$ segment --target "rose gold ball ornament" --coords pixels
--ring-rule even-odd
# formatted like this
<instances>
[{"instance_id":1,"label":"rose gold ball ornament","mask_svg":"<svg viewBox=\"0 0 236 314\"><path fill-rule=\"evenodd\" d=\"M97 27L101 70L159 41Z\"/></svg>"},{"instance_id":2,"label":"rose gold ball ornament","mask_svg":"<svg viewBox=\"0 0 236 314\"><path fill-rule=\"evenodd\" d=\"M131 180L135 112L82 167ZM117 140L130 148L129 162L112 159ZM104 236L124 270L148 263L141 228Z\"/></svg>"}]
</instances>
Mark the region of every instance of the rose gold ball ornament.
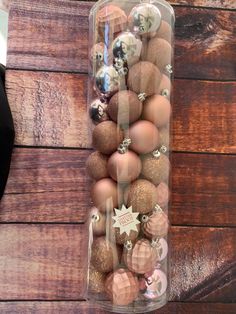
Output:
<instances>
[{"instance_id":1,"label":"rose gold ball ornament","mask_svg":"<svg viewBox=\"0 0 236 314\"><path fill-rule=\"evenodd\" d=\"M159 141L160 150L164 149L163 153L168 152L170 148L170 133L169 126L164 126L166 127L159 128L159 135L160 143Z\"/></svg>"},{"instance_id":2,"label":"rose gold ball ornament","mask_svg":"<svg viewBox=\"0 0 236 314\"><path fill-rule=\"evenodd\" d=\"M118 201L119 196L117 195L119 194L116 182L109 178L105 178L98 181L93 185L91 192L91 196L93 203L98 209L104 213L109 212L111 212L115 207L117 208L119 202Z\"/></svg>"},{"instance_id":3,"label":"rose gold ball ornament","mask_svg":"<svg viewBox=\"0 0 236 314\"><path fill-rule=\"evenodd\" d=\"M102 42L95 44L92 48L90 54L91 59L93 66L97 69L103 65L104 64L108 64L108 51L106 45L103 43Z\"/></svg>"},{"instance_id":4,"label":"rose gold ball ornament","mask_svg":"<svg viewBox=\"0 0 236 314\"><path fill-rule=\"evenodd\" d=\"M155 5L151 4L144 3L142 4L136 5L131 11L129 16L128 19L129 26L131 30L139 34L140 35L146 35L150 34L151 35L155 32L157 31L160 26L161 22L161 15L160 11Z\"/></svg>"},{"instance_id":5,"label":"rose gold ball ornament","mask_svg":"<svg viewBox=\"0 0 236 314\"><path fill-rule=\"evenodd\" d=\"M158 258L157 251L151 244L149 240L145 239L141 239L136 242L131 250L126 250L124 253L123 258L126 265L129 269L130 270L136 273L141 274L151 271L154 269Z\"/></svg>"},{"instance_id":6,"label":"rose gold ball ornament","mask_svg":"<svg viewBox=\"0 0 236 314\"><path fill-rule=\"evenodd\" d=\"M95 80L96 86L99 92L108 97L118 91L121 83L120 77L114 66L112 65L106 66L108 65L105 65L100 68L96 74L96 76Z\"/></svg>"},{"instance_id":7,"label":"rose gold ball ornament","mask_svg":"<svg viewBox=\"0 0 236 314\"><path fill-rule=\"evenodd\" d=\"M144 157L142 164L142 174L146 179L150 181L154 184L157 185L164 181L164 182L168 182L170 169L170 163L168 157L158 151L157 151L152 154L149 154Z\"/></svg>"},{"instance_id":8,"label":"rose gold ball ornament","mask_svg":"<svg viewBox=\"0 0 236 314\"><path fill-rule=\"evenodd\" d=\"M132 206L134 212L138 212L142 214L148 213L152 211L152 210L155 206L157 202L157 194L155 185L148 181L143 179L139 179L135 181L125 190L124 197L124 199L127 205L128 206Z\"/></svg>"},{"instance_id":9,"label":"rose gold ball ornament","mask_svg":"<svg viewBox=\"0 0 236 314\"><path fill-rule=\"evenodd\" d=\"M107 168L108 156L104 155L101 153L97 151L96 151L89 155L89 156L86 162L86 169L89 176L96 181L109 176Z\"/></svg>"},{"instance_id":10,"label":"rose gold ball ornament","mask_svg":"<svg viewBox=\"0 0 236 314\"><path fill-rule=\"evenodd\" d=\"M106 43L108 47L109 46L114 37L119 33L125 30L127 26L127 17L124 11L120 8L119 7L112 4L109 4L100 9L97 14L96 18L96 22L98 30L98 32L101 38L101 41Z\"/></svg>"},{"instance_id":11,"label":"rose gold ball ornament","mask_svg":"<svg viewBox=\"0 0 236 314\"><path fill-rule=\"evenodd\" d=\"M170 196L170 192L168 187L166 183L162 182L157 186L157 204L160 205L161 208L166 208L168 204Z\"/></svg>"},{"instance_id":12,"label":"rose gold ball ornament","mask_svg":"<svg viewBox=\"0 0 236 314\"><path fill-rule=\"evenodd\" d=\"M171 106L169 100L165 97L161 95L154 95L148 98L147 98L144 104L143 113L143 119L151 122L157 126L158 128L163 126L167 124L169 122L171 113Z\"/></svg>"},{"instance_id":13,"label":"rose gold ball ornament","mask_svg":"<svg viewBox=\"0 0 236 314\"><path fill-rule=\"evenodd\" d=\"M99 237L93 242L92 249L91 262L95 269L100 272L105 273L107 273L111 271L115 268L116 268L119 262L120 254L120 249L113 243L112 243L104 237Z\"/></svg>"},{"instance_id":14,"label":"rose gold ball ornament","mask_svg":"<svg viewBox=\"0 0 236 314\"><path fill-rule=\"evenodd\" d=\"M89 290L90 292L95 294L100 293L104 293L105 291L105 284L106 274L103 273L98 271L93 267L91 267L89 271Z\"/></svg>"},{"instance_id":15,"label":"rose gold ball ornament","mask_svg":"<svg viewBox=\"0 0 236 314\"><path fill-rule=\"evenodd\" d=\"M138 62L140 57L142 47L142 43L140 39L136 38L131 32L125 32L118 35L118 37L113 41L112 45L112 49L114 57L120 59L125 60L125 61L129 67Z\"/></svg>"},{"instance_id":16,"label":"rose gold ball ornament","mask_svg":"<svg viewBox=\"0 0 236 314\"><path fill-rule=\"evenodd\" d=\"M140 61L131 67L128 74L128 80L127 82L129 89L135 92L140 96L142 96L138 94L143 94L144 98L152 95L157 93L161 80L162 75L161 75L160 71L153 63L145 61Z\"/></svg>"},{"instance_id":17,"label":"rose gold ball ornament","mask_svg":"<svg viewBox=\"0 0 236 314\"><path fill-rule=\"evenodd\" d=\"M94 100L93 100L89 107L89 113L91 120L95 123L93 124L97 124L104 121L109 120L109 117L107 113L107 105L106 101L103 101L98 98Z\"/></svg>"},{"instance_id":18,"label":"rose gold ball ornament","mask_svg":"<svg viewBox=\"0 0 236 314\"><path fill-rule=\"evenodd\" d=\"M134 151L139 154L144 154L148 153L152 151L158 146L159 140L159 135L158 130L153 123L152 123L148 121L141 120L143 121L138 121L136 122L132 125L131 126L127 132L127 136L131 139L131 143L130 148Z\"/></svg>"},{"instance_id":19,"label":"rose gold ball ornament","mask_svg":"<svg viewBox=\"0 0 236 314\"><path fill-rule=\"evenodd\" d=\"M109 102L108 111L107 111L112 120L116 122L121 125L125 125L131 123L132 123L139 119L140 115L141 115L143 106L136 93L133 92L128 90L123 90L125 91L120 91L114 95L112 97Z\"/></svg>"},{"instance_id":20,"label":"rose gold ball ornament","mask_svg":"<svg viewBox=\"0 0 236 314\"><path fill-rule=\"evenodd\" d=\"M163 20L162 19L161 24L157 32L155 37L157 38L161 38L169 42L170 44L172 41L173 34L172 29L169 23Z\"/></svg>"},{"instance_id":21,"label":"rose gold ball ornament","mask_svg":"<svg viewBox=\"0 0 236 314\"><path fill-rule=\"evenodd\" d=\"M118 146L122 142L123 138L124 137L123 132L117 124L111 121L106 121L99 124L94 128L92 136L93 147L103 154L108 154L108 155L116 151Z\"/></svg>"},{"instance_id":22,"label":"rose gold ball ornament","mask_svg":"<svg viewBox=\"0 0 236 314\"><path fill-rule=\"evenodd\" d=\"M142 218L142 228L143 232L148 238L153 239L160 237L166 236L168 232L169 224L168 218L166 214L161 210L154 210L152 214L149 216L144 215Z\"/></svg>"},{"instance_id":23,"label":"rose gold ball ornament","mask_svg":"<svg viewBox=\"0 0 236 314\"><path fill-rule=\"evenodd\" d=\"M168 283L166 275L163 271L159 269L158 269L153 270L153 271L145 273L143 278L140 281L141 286L142 284L143 296L148 299L153 300L160 298L165 292L166 292Z\"/></svg>"},{"instance_id":24,"label":"rose gold ball ornament","mask_svg":"<svg viewBox=\"0 0 236 314\"><path fill-rule=\"evenodd\" d=\"M169 99L170 99L171 93L171 82L168 76L164 74L162 76L161 82L159 86L158 93L159 94Z\"/></svg>"},{"instance_id":25,"label":"rose gold ball ornament","mask_svg":"<svg viewBox=\"0 0 236 314\"><path fill-rule=\"evenodd\" d=\"M171 64L172 58L172 49L170 44L165 40L161 38L154 37L149 41L147 51L146 60L153 63L158 67L161 72L165 71L167 64Z\"/></svg>"},{"instance_id":26,"label":"rose gold ball ornament","mask_svg":"<svg viewBox=\"0 0 236 314\"><path fill-rule=\"evenodd\" d=\"M139 175L141 171L141 161L139 157L135 153L131 151L127 151L126 153L122 154L118 152L113 153L113 155L109 158L108 165L108 171L110 176L116 181L120 183L127 183L135 180Z\"/></svg>"},{"instance_id":27,"label":"rose gold ball ornament","mask_svg":"<svg viewBox=\"0 0 236 314\"><path fill-rule=\"evenodd\" d=\"M115 271L108 276L105 283L105 290L110 299L113 303L115 305L125 306L131 303L137 298L139 291L139 283L137 278L133 273L126 269L120 268Z\"/></svg>"},{"instance_id":28,"label":"rose gold ball ornament","mask_svg":"<svg viewBox=\"0 0 236 314\"><path fill-rule=\"evenodd\" d=\"M90 220L92 224L92 227L93 235L98 236L100 236L105 235L106 231L106 216L102 213L95 207L93 207L90 212Z\"/></svg>"}]
</instances>

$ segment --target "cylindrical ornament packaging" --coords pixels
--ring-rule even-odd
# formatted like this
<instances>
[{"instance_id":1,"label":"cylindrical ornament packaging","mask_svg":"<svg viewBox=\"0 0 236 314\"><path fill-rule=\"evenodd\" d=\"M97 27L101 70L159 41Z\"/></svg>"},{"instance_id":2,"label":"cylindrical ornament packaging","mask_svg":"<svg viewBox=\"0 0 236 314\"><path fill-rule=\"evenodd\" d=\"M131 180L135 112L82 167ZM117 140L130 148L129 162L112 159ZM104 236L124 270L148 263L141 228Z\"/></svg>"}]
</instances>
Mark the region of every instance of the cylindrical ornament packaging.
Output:
<instances>
[{"instance_id":1,"label":"cylindrical ornament packaging","mask_svg":"<svg viewBox=\"0 0 236 314\"><path fill-rule=\"evenodd\" d=\"M164 0L99 0L91 10L89 20L89 54L88 115L90 119L89 130L93 150L88 157L85 165L89 184L88 188L90 196L87 211L89 232L87 298L103 309L119 313L145 313L155 310L167 304L169 284L169 270L168 266L169 256L168 242L169 222L168 216L171 196L171 142L173 74L173 55L174 12L171 6Z\"/></svg>"}]
</instances>

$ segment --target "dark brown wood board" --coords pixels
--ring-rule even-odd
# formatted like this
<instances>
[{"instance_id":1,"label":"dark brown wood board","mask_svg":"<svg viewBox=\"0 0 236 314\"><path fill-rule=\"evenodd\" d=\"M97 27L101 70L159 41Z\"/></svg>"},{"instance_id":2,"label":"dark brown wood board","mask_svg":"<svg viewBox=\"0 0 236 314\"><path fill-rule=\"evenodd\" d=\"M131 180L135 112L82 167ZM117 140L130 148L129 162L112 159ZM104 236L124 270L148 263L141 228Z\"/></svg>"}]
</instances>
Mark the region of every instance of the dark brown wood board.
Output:
<instances>
[{"instance_id":1,"label":"dark brown wood board","mask_svg":"<svg viewBox=\"0 0 236 314\"><path fill-rule=\"evenodd\" d=\"M47 1L47 6L36 0L25 0L15 2L10 14L11 22L9 29L8 66L12 68L73 72L87 72L88 40L88 15L93 2L62 1L54 0ZM222 11L207 9L176 7L176 30L175 53L175 77L220 80L234 80L236 76L235 64L236 54L236 39L234 27L236 18L233 11Z\"/></svg>"}]
</instances>

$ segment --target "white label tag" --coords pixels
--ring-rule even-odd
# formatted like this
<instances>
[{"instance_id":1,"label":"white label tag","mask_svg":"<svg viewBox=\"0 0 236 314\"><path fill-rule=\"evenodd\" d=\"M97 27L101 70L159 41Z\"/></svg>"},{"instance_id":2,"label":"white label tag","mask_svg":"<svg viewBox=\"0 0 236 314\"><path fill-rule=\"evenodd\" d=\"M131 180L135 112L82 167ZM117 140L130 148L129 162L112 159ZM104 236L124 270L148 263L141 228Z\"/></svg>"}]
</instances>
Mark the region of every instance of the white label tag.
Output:
<instances>
[{"instance_id":1,"label":"white label tag","mask_svg":"<svg viewBox=\"0 0 236 314\"><path fill-rule=\"evenodd\" d=\"M129 237L131 230L138 232L137 225L141 223L140 222L137 218L139 214L140 213L134 212L133 214L132 210L132 206L128 208L126 208L123 204L121 209L115 209L115 216L113 216L113 220L115 220L115 222L112 227L116 227L120 229L120 234L122 234L125 232Z\"/></svg>"}]
</instances>

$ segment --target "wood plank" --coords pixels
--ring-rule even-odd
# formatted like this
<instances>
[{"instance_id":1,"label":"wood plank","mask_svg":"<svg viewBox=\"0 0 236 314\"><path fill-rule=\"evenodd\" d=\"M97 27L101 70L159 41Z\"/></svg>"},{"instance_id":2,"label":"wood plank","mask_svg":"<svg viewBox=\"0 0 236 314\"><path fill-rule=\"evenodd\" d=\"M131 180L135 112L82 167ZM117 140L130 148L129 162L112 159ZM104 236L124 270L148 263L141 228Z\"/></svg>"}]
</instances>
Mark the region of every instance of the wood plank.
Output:
<instances>
[{"instance_id":1,"label":"wood plank","mask_svg":"<svg viewBox=\"0 0 236 314\"><path fill-rule=\"evenodd\" d=\"M87 97L87 76L79 74L70 74L7 70L7 92L15 123L16 135L15 145L66 147L78 147L87 148L91 147L86 109ZM234 122L236 118L236 82L218 82L183 80L177 79L174 83L173 126L173 151L189 151L231 153L236 153L236 126Z\"/></svg>"},{"instance_id":2,"label":"wood plank","mask_svg":"<svg viewBox=\"0 0 236 314\"><path fill-rule=\"evenodd\" d=\"M87 261L85 247L88 243L84 225L31 225L17 224L6 225L2 224L0 230L0 256L2 268L0 279L0 292L1 300L78 300L82 298L85 285L86 267ZM171 231L171 261L172 267L170 300L216 302L236 302L236 273L235 269L236 253L235 239L236 235L236 229L232 229L173 227Z\"/></svg>"},{"instance_id":3,"label":"wood plank","mask_svg":"<svg viewBox=\"0 0 236 314\"><path fill-rule=\"evenodd\" d=\"M89 194L89 182L84 169L85 161L90 152L83 150L56 150L28 148L16 148L14 152L10 175L5 195L0 204L0 222L85 222L87 211L90 207ZM236 156L173 153L173 177L172 208L170 212L170 218L173 225L185 225L236 226L236 215L235 211L236 195L235 186Z\"/></svg>"},{"instance_id":4,"label":"wood plank","mask_svg":"<svg viewBox=\"0 0 236 314\"><path fill-rule=\"evenodd\" d=\"M85 239L85 231L84 226L80 225L1 225L0 236L0 263L1 267L0 286L0 300L35 299L45 300L50 299L78 299L79 295L82 295L85 284L85 278L80 275L85 273L87 263L85 255L81 254L85 248L86 243L80 240Z\"/></svg>"},{"instance_id":5,"label":"wood plank","mask_svg":"<svg viewBox=\"0 0 236 314\"><path fill-rule=\"evenodd\" d=\"M108 312L102 310L97 308L96 306L86 302L71 301L63 302L29 302L25 301L23 302L0 302L0 310L2 314L8 314L19 313L30 314L34 313L41 314L103 314L108 314ZM155 312L147 312L150 314L197 314L201 313L208 314L235 314L236 308L236 304L207 303L191 303L169 302L166 306L162 308Z\"/></svg>"},{"instance_id":6,"label":"wood plank","mask_svg":"<svg viewBox=\"0 0 236 314\"><path fill-rule=\"evenodd\" d=\"M236 7L236 2L233 0L168 0L169 3L173 5L177 5L192 6L216 8L227 9L235 9Z\"/></svg>"},{"instance_id":7,"label":"wood plank","mask_svg":"<svg viewBox=\"0 0 236 314\"><path fill-rule=\"evenodd\" d=\"M49 1L25 0L23 1L15 1L12 7L10 15L8 62L9 68L75 72L87 72L87 59L88 55L87 51L88 41L88 17L89 11L93 3L89 2L64 1L52 0ZM236 78L236 73L233 65L236 58L236 42L233 27L235 23L235 13L231 11L222 11L207 9L175 7L176 17L175 68L175 77L187 78L191 78L227 80L232 80Z\"/></svg>"}]
</instances>

